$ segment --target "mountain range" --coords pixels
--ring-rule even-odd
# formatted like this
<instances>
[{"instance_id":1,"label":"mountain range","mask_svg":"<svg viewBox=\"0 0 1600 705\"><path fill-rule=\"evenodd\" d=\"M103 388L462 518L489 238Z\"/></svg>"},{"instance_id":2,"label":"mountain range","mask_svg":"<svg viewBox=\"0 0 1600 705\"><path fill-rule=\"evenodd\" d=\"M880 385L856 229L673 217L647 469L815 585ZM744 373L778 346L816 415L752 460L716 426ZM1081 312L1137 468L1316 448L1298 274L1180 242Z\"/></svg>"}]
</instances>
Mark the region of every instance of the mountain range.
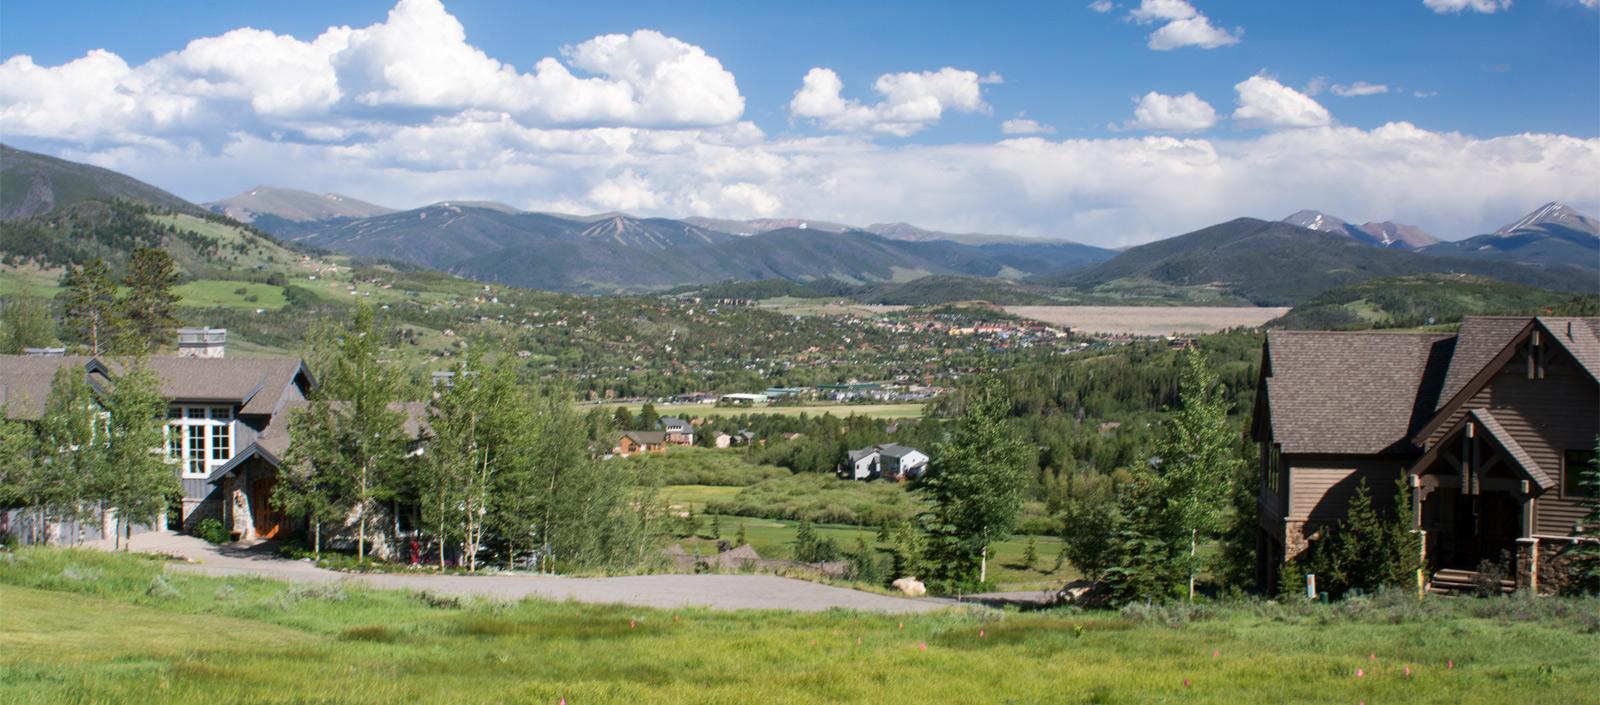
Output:
<instances>
[{"instance_id":1,"label":"mountain range","mask_svg":"<svg viewBox=\"0 0 1600 705\"><path fill-rule=\"evenodd\" d=\"M901 222L861 226L807 219L646 218L622 213L583 215L531 212L492 202L448 201L402 211L341 195L262 186L200 207L116 172L4 147L0 220L26 224L72 202L121 200L239 220L290 244L402 262L481 280L531 288L587 293L642 292L736 280L833 281L852 286L930 280L914 292L917 299L935 299L942 287L952 296L990 291L1023 291L1030 297L1042 296L1048 287L1065 287L1100 298L1133 291L1190 299L1291 305L1325 290L1378 277L1422 273L1460 273L1559 290L1594 291L1600 278L1600 229L1594 220L1558 203L1548 204L1498 231L1456 242L1443 241L1413 226L1384 221L1356 225L1318 211L1300 211L1279 222L1241 218L1119 252L1073 242L927 230ZM995 288L978 283L983 279L1015 283ZM28 236L36 239L49 229L33 228Z\"/></svg>"},{"instance_id":2,"label":"mountain range","mask_svg":"<svg viewBox=\"0 0 1600 705\"><path fill-rule=\"evenodd\" d=\"M1438 238L1416 226L1391 222L1368 222L1358 226L1333 216L1314 210L1301 210L1280 221L1308 229L1347 236L1361 243L1381 247L1411 250L1415 251L1440 242Z\"/></svg>"}]
</instances>

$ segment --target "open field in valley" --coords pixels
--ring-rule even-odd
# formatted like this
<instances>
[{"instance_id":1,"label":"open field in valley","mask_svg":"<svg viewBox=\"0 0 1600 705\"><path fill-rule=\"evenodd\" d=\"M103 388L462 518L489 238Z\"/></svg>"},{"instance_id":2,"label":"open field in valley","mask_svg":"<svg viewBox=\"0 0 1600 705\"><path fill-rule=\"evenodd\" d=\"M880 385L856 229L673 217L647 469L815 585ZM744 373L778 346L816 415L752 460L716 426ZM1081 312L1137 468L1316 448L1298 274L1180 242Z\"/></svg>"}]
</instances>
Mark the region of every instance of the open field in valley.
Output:
<instances>
[{"instance_id":1,"label":"open field in valley","mask_svg":"<svg viewBox=\"0 0 1600 705\"><path fill-rule=\"evenodd\" d=\"M1092 333L1125 334L1148 336L1174 334L1188 335L1214 332L1233 327L1257 327L1288 312L1290 308L1258 307L1146 306L1006 306L1004 310L1014 315Z\"/></svg>"},{"instance_id":2,"label":"open field in valley","mask_svg":"<svg viewBox=\"0 0 1600 705\"><path fill-rule=\"evenodd\" d=\"M1574 703L1591 701L1600 683L1600 631L1592 603L1566 600L1436 600L1423 604L1394 596L1327 606L1254 603L1094 612L1051 611L1025 614L970 607L903 617L836 611L823 613L674 611L528 600L508 603L244 578L220 578L165 572L157 559L55 549L32 549L0 555L0 700L9 703L561 703L918 703L1492 703Z\"/></svg>"}]
</instances>

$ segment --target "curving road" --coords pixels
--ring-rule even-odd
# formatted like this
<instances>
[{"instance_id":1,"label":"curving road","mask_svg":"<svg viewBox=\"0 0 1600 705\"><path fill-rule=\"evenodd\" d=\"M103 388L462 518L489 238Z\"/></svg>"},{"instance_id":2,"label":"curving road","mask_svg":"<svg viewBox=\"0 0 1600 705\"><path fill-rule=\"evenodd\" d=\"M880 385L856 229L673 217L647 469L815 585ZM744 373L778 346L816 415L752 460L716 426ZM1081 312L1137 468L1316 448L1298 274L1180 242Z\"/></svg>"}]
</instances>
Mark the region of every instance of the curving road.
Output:
<instances>
[{"instance_id":1,"label":"curving road","mask_svg":"<svg viewBox=\"0 0 1600 705\"><path fill-rule=\"evenodd\" d=\"M189 562L170 564L171 570L218 576L246 575L296 582L340 582L374 588L422 591L440 594L516 600L526 597L660 608L695 606L717 609L764 609L806 611L820 611L835 608L884 613L907 613L933 611L953 606L953 601L927 598L913 599L876 594L769 575L649 575L602 578L576 578L530 575L497 575L475 576L417 574L351 574L325 570L307 562L282 559L267 553L219 547L190 536L164 532L134 536L131 550L180 556Z\"/></svg>"}]
</instances>

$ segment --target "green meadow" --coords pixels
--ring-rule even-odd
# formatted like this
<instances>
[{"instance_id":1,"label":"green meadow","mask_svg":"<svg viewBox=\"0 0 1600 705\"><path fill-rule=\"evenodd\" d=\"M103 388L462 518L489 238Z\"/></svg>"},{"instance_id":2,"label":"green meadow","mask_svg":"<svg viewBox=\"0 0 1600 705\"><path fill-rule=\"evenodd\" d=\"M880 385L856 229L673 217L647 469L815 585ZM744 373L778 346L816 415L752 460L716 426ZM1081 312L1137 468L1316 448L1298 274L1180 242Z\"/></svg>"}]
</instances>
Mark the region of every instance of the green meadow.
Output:
<instances>
[{"instance_id":1,"label":"green meadow","mask_svg":"<svg viewBox=\"0 0 1600 705\"><path fill-rule=\"evenodd\" d=\"M1060 610L1028 614L963 608L916 616L825 613L673 611L528 600L504 603L328 586L292 586L254 578L212 578L166 572L158 559L55 549L28 549L0 555L0 703L571 703L1104 703L1589 703L1600 690L1600 609L1594 601L1498 599L1417 601L1401 594L1328 606L1251 603L1093 613Z\"/></svg>"}]
</instances>

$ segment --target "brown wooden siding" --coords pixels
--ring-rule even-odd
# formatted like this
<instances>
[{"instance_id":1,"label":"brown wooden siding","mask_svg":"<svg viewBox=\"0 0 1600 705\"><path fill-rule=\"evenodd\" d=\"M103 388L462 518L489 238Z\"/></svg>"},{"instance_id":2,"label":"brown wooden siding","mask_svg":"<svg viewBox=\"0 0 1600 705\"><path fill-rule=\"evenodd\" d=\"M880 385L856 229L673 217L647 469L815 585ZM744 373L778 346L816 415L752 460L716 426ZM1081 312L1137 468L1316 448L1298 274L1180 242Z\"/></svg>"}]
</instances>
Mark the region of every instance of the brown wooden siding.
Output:
<instances>
[{"instance_id":1,"label":"brown wooden siding","mask_svg":"<svg viewBox=\"0 0 1600 705\"><path fill-rule=\"evenodd\" d=\"M1575 501L1560 497L1562 458L1564 450L1592 449L1600 428L1600 388L1561 347L1551 346L1544 379L1528 379L1526 365L1521 354L1515 357L1428 438L1428 445L1436 444L1470 408L1486 408L1538 465L1556 481L1556 488L1537 497L1535 512L1535 532L1542 535L1570 536L1575 521L1583 516L1584 508Z\"/></svg>"},{"instance_id":2,"label":"brown wooden siding","mask_svg":"<svg viewBox=\"0 0 1600 705\"><path fill-rule=\"evenodd\" d=\"M1396 481L1405 465L1402 459L1367 456L1327 457L1286 456L1283 461L1290 467L1289 477L1288 520L1330 521L1344 518L1358 486L1363 479L1376 506L1383 512L1392 507Z\"/></svg>"}]
</instances>

